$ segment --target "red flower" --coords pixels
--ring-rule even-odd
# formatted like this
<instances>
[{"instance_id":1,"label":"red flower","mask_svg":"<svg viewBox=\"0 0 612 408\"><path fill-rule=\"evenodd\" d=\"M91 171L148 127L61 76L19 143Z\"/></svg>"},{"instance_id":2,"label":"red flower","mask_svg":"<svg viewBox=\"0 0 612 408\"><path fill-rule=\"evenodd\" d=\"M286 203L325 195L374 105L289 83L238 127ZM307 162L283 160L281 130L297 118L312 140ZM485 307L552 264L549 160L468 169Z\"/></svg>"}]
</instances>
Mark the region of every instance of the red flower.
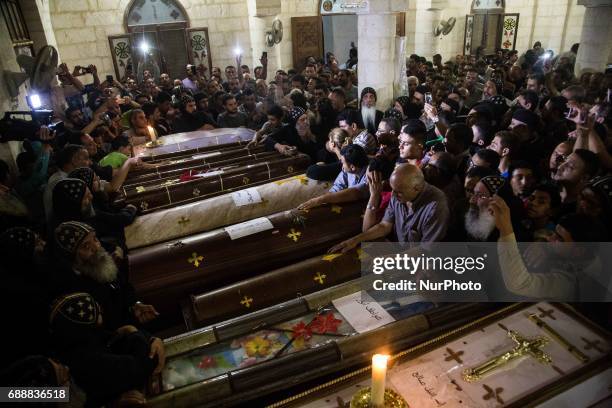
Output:
<instances>
[{"instance_id":1,"label":"red flower","mask_svg":"<svg viewBox=\"0 0 612 408\"><path fill-rule=\"evenodd\" d=\"M310 326L313 333L322 334L329 332L337 332L338 327L342 322L342 320L336 319L332 311L324 315L318 315L315 319Z\"/></svg>"},{"instance_id":2,"label":"red flower","mask_svg":"<svg viewBox=\"0 0 612 408\"><path fill-rule=\"evenodd\" d=\"M312 336L312 331L310 327L303 322L302 321L297 324L298 325L293 326L292 330L293 332L293 339L302 338L305 340L309 340Z\"/></svg>"},{"instance_id":3,"label":"red flower","mask_svg":"<svg viewBox=\"0 0 612 408\"><path fill-rule=\"evenodd\" d=\"M198 365L198 368L203 369L212 368L217 366L217 361L211 356L204 356L201 361Z\"/></svg>"}]
</instances>

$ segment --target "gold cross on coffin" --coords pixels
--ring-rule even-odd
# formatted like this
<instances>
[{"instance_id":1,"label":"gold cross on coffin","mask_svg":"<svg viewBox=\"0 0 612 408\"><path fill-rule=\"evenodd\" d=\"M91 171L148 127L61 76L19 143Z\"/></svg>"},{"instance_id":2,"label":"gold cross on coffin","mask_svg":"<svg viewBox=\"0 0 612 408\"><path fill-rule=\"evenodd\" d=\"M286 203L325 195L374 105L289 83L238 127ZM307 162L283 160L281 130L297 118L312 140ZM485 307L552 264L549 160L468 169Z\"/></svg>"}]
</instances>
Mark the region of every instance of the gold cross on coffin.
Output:
<instances>
[{"instance_id":1,"label":"gold cross on coffin","mask_svg":"<svg viewBox=\"0 0 612 408\"><path fill-rule=\"evenodd\" d=\"M188 260L189 263L194 264L195 268L199 267L200 263L203 259L203 256L199 256L196 252L193 252L191 256Z\"/></svg>"},{"instance_id":2,"label":"gold cross on coffin","mask_svg":"<svg viewBox=\"0 0 612 408\"><path fill-rule=\"evenodd\" d=\"M552 358L540 349L550 342L547 337L526 338L515 331L510 330L506 333L517 345L510 350L483 363L476 367L465 369L462 375L463 379L468 382L475 382L480 380L487 374L518 358L525 356L530 356L535 358L541 363L552 363Z\"/></svg>"}]
</instances>

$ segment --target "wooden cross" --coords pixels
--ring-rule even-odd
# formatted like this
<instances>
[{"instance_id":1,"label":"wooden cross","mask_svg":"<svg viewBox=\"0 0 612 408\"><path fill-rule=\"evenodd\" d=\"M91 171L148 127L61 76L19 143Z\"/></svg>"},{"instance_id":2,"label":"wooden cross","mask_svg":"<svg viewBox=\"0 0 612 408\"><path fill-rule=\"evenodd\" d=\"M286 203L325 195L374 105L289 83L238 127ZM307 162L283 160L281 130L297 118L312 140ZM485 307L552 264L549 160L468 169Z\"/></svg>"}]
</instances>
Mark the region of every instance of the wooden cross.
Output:
<instances>
[{"instance_id":1,"label":"wooden cross","mask_svg":"<svg viewBox=\"0 0 612 408\"><path fill-rule=\"evenodd\" d=\"M455 353L453 350L447 347L446 351L449 355L443 360L448 361L455 360L457 363L462 364L463 362L460 356L464 354L464 351L459 351Z\"/></svg>"},{"instance_id":2,"label":"wooden cross","mask_svg":"<svg viewBox=\"0 0 612 408\"><path fill-rule=\"evenodd\" d=\"M242 181L244 185L249 184L250 180L249 178L245 176L245 177L242 178Z\"/></svg>"},{"instance_id":3,"label":"wooden cross","mask_svg":"<svg viewBox=\"0 0 612 408\"><path fill-rule=\"evenodd\" d=\"M324 281L326 277L326 274L322 274L319 272L317 272L313 279L316 281L318 281L322 286L324 283Z\"/></svg>"},{"instance_id":4,"label":"wooden cross","mask_svg":"<svg viewBox=\"0 0 612 408\"><path fill-rule=\"evenodd\" d=\"M203 259L203 256L198 256L196 252L193 252L191 256L192 257L188 259L188 262L194 264L195 267L199 267L200 263Z\"/></svg>"},{"instance_id":5,"label":"wooden cross","mask_svg":"<svg viewBox=\"0 0 612 408\"><path fill-rule=\"evenodd\" d=\"M335 213L340 214L342 210L342 207L340 206L334 205L331 207L331 211Z\"/></svg>"},{"instance_id":6,"label":"wooden cross","mask_svg":"<svg viewBox=\"0 0 612 408\"><path fill-rule=\"evenodd\" d=\"M190 219L184 216L183 216L178 220L178 224L184 227L186 224L190 222Z\"/></svg>"},{"instance_id":7,"label":"wooden cross","mask_svg":"<svg viewBox=\"0 0 612 408\"><path fill-rule=\"evenodd\" d=\"M594 349L601 353L605 352L599 347L600 340L596 340L590 341L587 339L583 337L581 337L585 344L584 348L585 350Z\"/></svg>"},{"instance_id":8,"label":"wooden cross","mask_svg":"<svg viewBox=\"0 0 612 408\"><path fill-rule=\"evenodd\" d=\"M483 388L488 392L483 397L482 396L483 400L488 400L494 398L501 404L505 403L504 402L500 395L504 390L502 387L495 388L495 390L492 389L492 388L485 384L483 384Z\"/></svg>"},{"instance_id":9,"label":"wooden cross","mask_svg":"<svg viewBox=\"0 0 612 408\"><path fill-rule=\"evenodd\" d=\"M137 186L136 188L136 192L138 193L142 193L142 192L146 191L145 187L141 186Z\"/></svg>"},{"instance_id":10,"label":"wooden cross","mask_svg":"<svg viewBox=\"0 0 612 408\"><path fill-rule=\"evenodd\" d=\"M294 240L292 241L297 242L302 233L292 228L287 236L288 238Z\"/></svg>"},{"instance_id":11,"label":"wooden cross","mask_svg":"<svg viewBox=\"0 0 612 408\"><path fill-rule=\"evenodd\" d=\"M198 196L200 195L200 190L198 188L194 188L193 191L193 195L197 197Z\"/></svg>"},{"instance_id":12,"label":"wooden cross","mask_svg":"<svg viewBox=\"0 0 612 408\"><path fill-rule=\"evenodd\" d=\"M552 309L544 310L544 309L540 307L536 308L541 312L539 316L541 318L548 317L552 319L552 320L556 320L556 319L553 315L554 309Z\"/></svg>"},{"instance_id":13,"label":"wooden cross","mask_svg":"<svg viewBox=\"0 0 612 408\"><path fill-rule=\"evenodd\" d=\"M144 201L140 203L140 207L142 211L146 211L148 208L148 203L145 201Z\"/></svg>"},{"instance_id":14,"label":"wooden cross","mask_svg":"<svg viewBox=\"0 0 612 408\"><path fill-rule=\"evenodd\" d=\"M240 304L241 304L247 308L250 308L252 301L253 303L253 298L251 298L245 295L241 301L240 300Z\"/></svg>"},{"instance_id":15,"label":"wooden cross","mask_svg":"<svg viewBox=\"0 0 612 408\"><path fill-rule=\"evenodd\" d=\"M543 352L541 348L548 344L549 340L545 337L526 338L517 332L511 330L506 333L515 343L515 347L508 351L480 364L476 367L465 369L462 374L463 379L468 382L475 382L481 379L487 374L505 365L511 361L524 356L530 356L535 358L541 363L551 363L552 359L549 355Z\"/></svg>"}]
</instances>

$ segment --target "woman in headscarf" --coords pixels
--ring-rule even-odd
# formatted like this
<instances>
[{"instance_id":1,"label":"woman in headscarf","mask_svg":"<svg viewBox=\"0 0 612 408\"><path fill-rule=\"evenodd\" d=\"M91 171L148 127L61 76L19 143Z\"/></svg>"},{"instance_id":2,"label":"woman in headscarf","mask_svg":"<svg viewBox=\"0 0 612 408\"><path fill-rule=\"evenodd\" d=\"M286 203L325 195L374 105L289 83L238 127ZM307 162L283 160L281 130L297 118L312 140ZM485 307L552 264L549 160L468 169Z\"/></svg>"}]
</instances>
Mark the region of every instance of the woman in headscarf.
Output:
<instances>
[{"instance_id":1,"label":"woman in headscarf","mask_svg":"<svg viewBox=\"0 0 612 408\"><path fill-rule=\"evenodd\" d=\"M317 152L324 146L323 142L318 141L316 135L311 131L310 124L310 119L306 110L300 107L293 107L287 115L288 125L283 127L277 132L269 136L265 142L267 151L276 150L282 154L287 155L293 155L300 152L310 156L311 160L315 161Z\"/></svg>"},{"instance_id":2,"label":"woman in headscarf","mask_svg":"<svg viewBox=\"0 0 612 408\"><path fill-rule=\"evenodd\" d=\"M69 366L75 381L87 394L87 406L98 406L105 405L117 400L119 404L144 405L145 401L143 391L151 375L160 373L165 363L165 355L162 341L158 338L153 337L133 326L123 326L112 332L102 329L103 318L102 313L95 299L88 293L79 292L65 295L57 299L52 305L49 320L52 342L61 360Z\"/></svg>"}]
</instances>

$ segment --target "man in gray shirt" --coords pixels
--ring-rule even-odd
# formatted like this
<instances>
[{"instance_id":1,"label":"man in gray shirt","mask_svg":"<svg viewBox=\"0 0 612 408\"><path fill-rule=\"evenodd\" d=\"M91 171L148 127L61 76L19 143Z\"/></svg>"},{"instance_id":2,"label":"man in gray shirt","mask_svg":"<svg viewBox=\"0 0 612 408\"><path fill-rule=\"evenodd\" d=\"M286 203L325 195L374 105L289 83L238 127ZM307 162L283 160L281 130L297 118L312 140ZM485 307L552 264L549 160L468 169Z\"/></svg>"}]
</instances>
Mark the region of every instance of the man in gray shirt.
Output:
<instances>
[{"instance_id":1,"label":"man in gray shirt","mask_svg":"<svg viewBox=\"0 0 612 408\"><path fill-rule=\"evenodd\" d=\"M418 167L408 164L402 164L395 169L390 178L390 183L393 190L393 194L382 221L366 231L339 244L330 249L329 253L346 252L357 246L362 242L376 240L387 236L394 231L398 242L407 244L411 247L423 243L440 241L445 238L450 216L446 198L442 191L426 182L422 173ZM368 205L366 211L377 211L379 207Z\"/></svg>"},{"instance_id":2,"label":"man in gray shirt","mask_svg":"<svg viewBox=\"0 0 612 408\"><path fill-rule=\"evenodd\" d=\"M247 115L239 111L238 110L238 105L235 96L230 94L226 94L223 98L223 104L225 111L218 116L217 122L219 127L224 128L231 128L246 127L247 125L248 119Z\"/></svg>"}]
</instances>

